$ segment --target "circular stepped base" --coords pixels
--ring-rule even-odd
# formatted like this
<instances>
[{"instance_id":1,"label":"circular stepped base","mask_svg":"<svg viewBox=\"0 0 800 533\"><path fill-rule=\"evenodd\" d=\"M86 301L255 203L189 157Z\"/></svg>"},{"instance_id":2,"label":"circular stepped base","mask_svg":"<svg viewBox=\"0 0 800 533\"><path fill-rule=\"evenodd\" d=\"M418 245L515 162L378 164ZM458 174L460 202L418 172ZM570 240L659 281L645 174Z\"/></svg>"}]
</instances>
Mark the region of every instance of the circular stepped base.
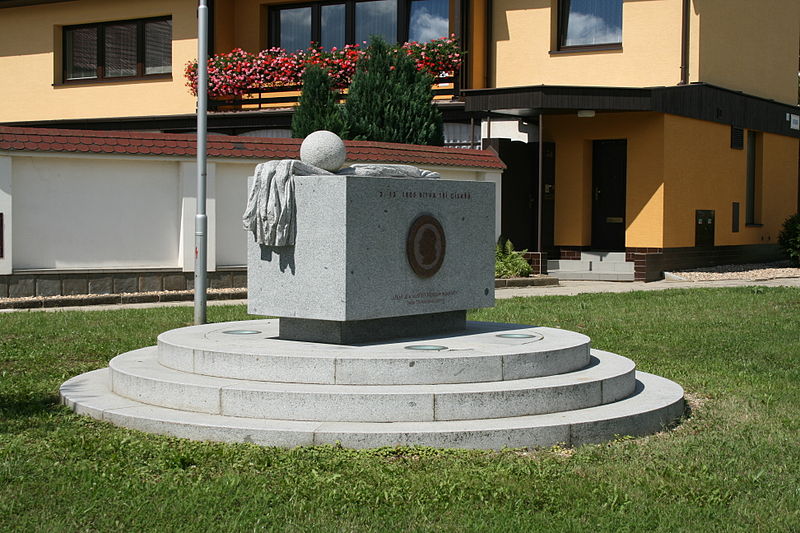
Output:
<instances>
[{"instance_id":1,"label":"circular stepped base","mask_svg":"<svg viewBox=\"0 0 800 533\"><path fill-rule=\"evenodd\" d=\"M468 322L466 330L450 335L391 340L386 342L356 345L336 345L278 339L278 319L209 324L176 329L162 333L158 338L159 364L176 370L218 377L279 382L364 385L466 383L520 379L565 373L580 369L589 364L590 337L574 332L552 328L481 322ZM440 350L417 350L413 347L440 347Z\"/></svg>"},{"instance_id":2,"label":"circular stepped base","mask_svg":"<svg viewBox=\"0 0 800 533\"><path fill-rule=\"evenodd\" d=\"M517 416L583 408L613 402L631 394L635 388L634 363L625 357L592 349L593 358L586 368L565 374L515 380L470 383L411 385L339 385L271 382L213 377L177 371L158 365L155 347L127 352L110 361L112 391L124 397L168 408L241 417L295 420L377 422L448 420Z\"/></svg>"},{"instance_id":3,"label":"circular stepped base","mask_svg":"<svg viewBox=\"0 0 800 533\"><path fill-rule=\"evenodd\" d=\"M62 384L62 400L76 411L134 429L195 439L290 446L339 442L352 448L407 444L472 448L534 447L558 444L576 445L607 440L618 435L640 435L657 431L680 416L684 407L682 387L662 378L635 371L633 361L612 353L590 349L589 337L569 331L507 324L473 323L461 334L349 346L278 340L276 320L257 320L180 328L160 335L157 346L132 351L113 358L108 368L86 373Z\"/></svg>"},{"instance_id":4,"label":"circular stepped base","mask_svg":"<svg viewBox=\"0 0 800 533\"><path fill-rule=\"evenodd\" d=\"M664 378L641 372L636 372L636 388L634 394L618 402L584 409L539 415L458 421L372 423L344 422L310 422L243 418L176 410L149 405L119 396L110 391L109 369L100 369L72 378L61 386L62 401L76 412L120 426L152 433L192 439L225 442L247 442L262 445L287 447L339 443L345 447L360 448L400 445L486 449L500 449L506 447L546 447L556 445L574 446L604 442L623 435L639 436L657 432L677 420L683 413L683 389L677 384Z\"/></svg>"}]
</instances>

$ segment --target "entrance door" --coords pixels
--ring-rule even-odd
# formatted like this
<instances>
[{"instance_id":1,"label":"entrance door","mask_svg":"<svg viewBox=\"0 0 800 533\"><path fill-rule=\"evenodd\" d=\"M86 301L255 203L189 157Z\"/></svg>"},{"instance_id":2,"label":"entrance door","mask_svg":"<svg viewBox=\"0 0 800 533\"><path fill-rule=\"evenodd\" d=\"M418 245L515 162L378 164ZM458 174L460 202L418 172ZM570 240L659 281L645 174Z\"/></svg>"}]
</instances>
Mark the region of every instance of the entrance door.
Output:
<instances>
[{"instance_id":1,"label":"entrance door","mask_svg":"<svg viewBox=\"0 0 800 533\"><path fill-rule=\"evenodd\" d=\"M626 220L625 216L626 196L626 178L627 140L598 140L593 142L592 189L592 248L597 250L618 251L625 251L625 236Z\"/></svg>"}]
</instances>

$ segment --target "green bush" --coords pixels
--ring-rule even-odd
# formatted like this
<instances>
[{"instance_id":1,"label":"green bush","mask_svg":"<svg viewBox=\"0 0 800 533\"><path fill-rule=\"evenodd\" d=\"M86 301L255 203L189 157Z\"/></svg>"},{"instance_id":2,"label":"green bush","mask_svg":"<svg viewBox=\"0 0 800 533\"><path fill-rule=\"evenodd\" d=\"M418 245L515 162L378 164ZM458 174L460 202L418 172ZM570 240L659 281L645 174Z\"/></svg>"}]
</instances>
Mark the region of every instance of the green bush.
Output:
<instances>
[{"instance_id":1,"label":"green bush","mask_svg":"<svg viewBox=\"0 0 800 533\"><path fill-rule=\"evenodd\" d=\"M778 243L780 247L794 265L800 265L800 212L789 217L784 221L781 232L778 237Z\"/></svg>"},{"instance_id":2,"label":"green bush","mask_svg":"<svg viewBox=\"0 0 800 533\"><path fill-rule=\"evenodd\" d=\"M528 250L524 250L520 252L514 251L513 243L509 240L500 238L496 246L495 278L526 277L532 273L532 269L528 262L524 259L523 255Z\"/></svg>"},{"instance_id":3,"label":"green bush","mask_svg":"<svg viewBox=\"0 0 800 533\"><path fill-rule=\"evenodd\" d=\"M326 71L317 66L309 66L305 71L302 78L303 84L298 106L292 119L292 135L296 138L303 138L317 130L328 130L345 139L347 133L341 107L337 102L339 98L338 92L333 89L332 82Z\"/></svg>"},{"instance_id":4,"label":"green bush","mask_svg":"<svg viewBox=\"0 0 800 533\"><path fill-rule=\"evenodd\" d=\"M343 108L350 139L426 145L443 145L443 130L441 113L432 102L433 97L432 86L434 79L430 74L417 70L415 62L402 51L394 50L382 39L377 37L372 39L364 57L359 61Z\"/></svg>"}]
</instances>

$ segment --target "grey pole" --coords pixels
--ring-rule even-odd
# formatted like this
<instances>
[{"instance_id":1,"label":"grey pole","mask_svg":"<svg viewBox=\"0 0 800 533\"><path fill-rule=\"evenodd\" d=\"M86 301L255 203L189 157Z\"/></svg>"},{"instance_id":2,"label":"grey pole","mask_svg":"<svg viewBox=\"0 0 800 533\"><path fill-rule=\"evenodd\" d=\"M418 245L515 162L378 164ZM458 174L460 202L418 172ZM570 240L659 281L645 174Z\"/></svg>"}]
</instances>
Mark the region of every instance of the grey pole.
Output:
<instances>
[{"instance_id":1,"label":"grey pole","mask_svg":"<svg viewBox=\"0 0 800 533\"><path fill-rule=\"evenodd\" d=\"M194 321L196 325L206 323L207 291L207 219L206 210L207 154L206 140L207 128L207 111L208 77L207 67L208 51L208 9L207 0L199 0L198 13L198 58L197 81L197 186L195 228L194 300Z\"/></svg>"}]
</instances>

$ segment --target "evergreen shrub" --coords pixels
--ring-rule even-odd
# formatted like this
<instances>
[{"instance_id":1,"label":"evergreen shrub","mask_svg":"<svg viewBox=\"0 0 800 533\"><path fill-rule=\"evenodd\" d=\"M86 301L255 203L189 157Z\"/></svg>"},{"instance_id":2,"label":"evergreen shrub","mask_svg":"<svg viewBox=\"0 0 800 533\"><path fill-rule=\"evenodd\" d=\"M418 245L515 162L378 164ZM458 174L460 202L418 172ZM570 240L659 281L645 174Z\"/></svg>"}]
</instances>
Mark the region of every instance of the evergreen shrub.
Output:
<instances>
[{"instance_id":1,"label":"evergreen shrub","mask_svg":"<svg viewBox=\"0 0 800 533\"><path fill-rule=\"evenodd\" d=\"M800 266L800 212L787 218L782 225L782 229L778 237L778 243L780 247L794 265Z\"/></svg>"},{"instance_id":2,"label":"evergreen shrub","mask_svg":"<svg viewBox=\"0 0 800 533\"><path fill-rule=\"evenodd\" d=\"M364 55L359 61L343 108L350 139L425 145L443 145L442 115L432 102L433 97L432 86L435 78L428 73L418 70L415 61L406 54L390 47L382 38L374 37Z\"/></svg>"},{"instance_id":3,"label":"evergreen shrub","mask_svg":"<svg viewBox=\"0 0 800 533\"><path fill-rule=\"evenodd\" d=\"M292 119L292 135L296 138L303 138L316 130L328 130L344 138L348 136L341 107L337 102L339 98L338 92L333 88L331 79L327 72L320 67L311 65L306 68L302 78L303 82L299 103Z\"/></svg>"}]
</instances>

